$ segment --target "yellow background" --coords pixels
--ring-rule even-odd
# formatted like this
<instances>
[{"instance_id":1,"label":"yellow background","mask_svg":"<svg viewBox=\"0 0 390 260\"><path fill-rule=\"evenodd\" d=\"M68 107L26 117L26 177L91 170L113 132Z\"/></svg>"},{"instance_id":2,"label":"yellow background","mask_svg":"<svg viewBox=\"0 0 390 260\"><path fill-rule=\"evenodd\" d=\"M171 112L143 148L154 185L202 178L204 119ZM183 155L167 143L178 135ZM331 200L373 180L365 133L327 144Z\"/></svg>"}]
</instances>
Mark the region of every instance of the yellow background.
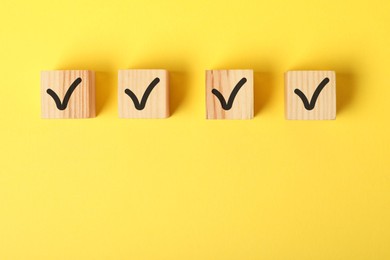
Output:
<instances>
[{"instance_id":1,"label":"yellow background","mask_svg":"<svg viewBox=\"0 0 390 260\"><path fill-rule=\"evenodd\" d=\"M390 137L389 109L390 97L390 4L388 0L354 1L306 1L203 0L189 1L171 0L113 1L58 1L48 0L26 1L2 0L0 8L0 172L0 260L29 259L264 259L390 259ZM97 72L97 118L88 120L40 120L40 70L89 69ZM117 70L127 68L161 68L170 70L172 116L166 120L126 120L117 118ZM337 71L337 121L288 121L284 119L284 72L293 69L321 69ZM205 69L246 68L255 70L255 119L247 121L205 121Z\"/></svg>"}]
</instances>

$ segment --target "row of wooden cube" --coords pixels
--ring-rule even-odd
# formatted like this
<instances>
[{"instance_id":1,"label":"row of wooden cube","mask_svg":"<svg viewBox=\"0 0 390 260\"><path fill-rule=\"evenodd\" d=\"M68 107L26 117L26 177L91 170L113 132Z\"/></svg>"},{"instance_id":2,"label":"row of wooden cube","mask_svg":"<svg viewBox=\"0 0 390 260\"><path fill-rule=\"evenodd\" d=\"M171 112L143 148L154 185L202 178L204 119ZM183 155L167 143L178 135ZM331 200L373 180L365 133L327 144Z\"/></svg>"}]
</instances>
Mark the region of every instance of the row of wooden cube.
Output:
<instances>
[{"instance_id":1,"label":"row of wooden cube","mask_svg":"<svg viewBox=\"0 0 390 260\"><path fill-rule=\"evenodd\" d=\"M41 90L42 118L88 118L95 117L95 75L93 71L81 70L57 70L55 71L43 71L41 75ZM290 71L285 74L285 111L287 119L317 120L336 119L336 80L334 71ZM118 74L118 101L119 117L124 118L167 118L169 114L169 91L168 72L164 70L120 70ZM253 70L206 70L206 110L208 119L253 119L254 97L253 93L254 83Z\"/></svg>"}]
</instances>

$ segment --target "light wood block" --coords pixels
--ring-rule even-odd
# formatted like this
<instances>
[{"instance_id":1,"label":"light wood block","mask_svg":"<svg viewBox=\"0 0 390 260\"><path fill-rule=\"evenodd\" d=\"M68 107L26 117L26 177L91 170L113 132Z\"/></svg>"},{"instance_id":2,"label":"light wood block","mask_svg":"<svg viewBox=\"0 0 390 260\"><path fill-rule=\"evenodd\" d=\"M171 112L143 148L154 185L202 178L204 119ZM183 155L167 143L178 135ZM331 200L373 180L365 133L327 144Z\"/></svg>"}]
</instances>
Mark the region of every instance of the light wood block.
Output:
<instances>
[{"instance_id":1,"label":"light wood block","mask_svg":"<svg viewBox=\"0 0 390 260\"><path fill-rule=\"evenodd\" d=\"M169 117L169 93L168 72L165 70L139 70L119 70L118 75L118 102L119 118L145 118L149 119L156 118L165 118Z\"/></svg>"},{"instance_id":2,"label":"light wood block","mask_svg":"<svg viewBox=\"0 0 390 260\"><path fill-rule=\"evenodd\" d=\"M336 118L336 76L334 71L289 71L285 73L285 111L286 119L295 120L331 120Z\"/></svg>"},{"instance_id":3,"label":"light wood block","mask_svg":"<svg viewBox=\"0 0 390 260\"><path fill-rule=\"evenodd\" d=\"M207 119L252 119L254 114L253 109L254 105L253 94L253 70L206 70L206 114Z\"/></svg>"},{"instance_id":4,"label":"light wood block","mask_svg":"<svg viewBox=\"0 0 390 260\"><path fill-rule=\"evenodd\" d=\"M42 118L90 118L95 117L95 74L93 71L83 70L56 70L52 71L41 71L41 114Z\"/></svg>"}]
</instances>

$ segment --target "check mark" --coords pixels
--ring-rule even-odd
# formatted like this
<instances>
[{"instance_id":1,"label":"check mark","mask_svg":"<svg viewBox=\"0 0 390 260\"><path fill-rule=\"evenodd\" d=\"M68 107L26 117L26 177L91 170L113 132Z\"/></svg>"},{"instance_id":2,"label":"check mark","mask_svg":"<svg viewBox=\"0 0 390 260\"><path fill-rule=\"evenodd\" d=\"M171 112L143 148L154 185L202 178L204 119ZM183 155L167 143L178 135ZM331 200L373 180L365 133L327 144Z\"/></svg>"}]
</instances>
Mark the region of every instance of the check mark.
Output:
<instances>
[{"instance_id":1,"label":"check mark","mask_svg":"<svg viewBox=\"0 0 390 260\"><path fill-rule=\"evenodd\" d=\"M60 99L58 96L53 90L49 88L46 92L53 98L56 104L56 107L60 110L64 110L66 109L70 98L72 94L76 88L82 81L83 80L79 77L74 81L66 92L62 103Z\"/></svg>"},{"instance_id":2,"label":"check mark","mask_svg":"<svg viewBox=\"0 0 390 260\"><path fill-rule=\"evenodd\" d=\"M154 88L160 81L161 80L157 77L151 82L144 93L140 103L139 101L135 94L129 89L125 89L125 92L132 100L136 109L138 110L142 110L145 108L147 100L150 94Z\"/></svg>"},{"instance_id":3,"label":"check mark","mask_svg":"<svg viewBox=\"0 0 390 260\"><path fill-rule=\"evenodd\" d=\"M326 78L322 80L322 81L318 86L314 92L314 93L311 99L310 103L305 95L301 90L297 89L294 90L294 93L300 97L303 103L305 108L310 111L314 109L318 97L323 89L329 82L330 81L329 78Z\"/></svg>"},{"instance_id":4,"label":"check mark","mask_svg":"<svg viewBox=\"0 0 390 260\"><path fill-rule=\"evenodd\" d=\"M227 103L226 101L222 94L216 89L212 89L212 92L219 100L223 109L225 110L229 110L232 108L234 100L237 94L241 88L247 81L247 79L246 78L242 78L236 85L231 93Z\"/></svg>"}]
</instances>

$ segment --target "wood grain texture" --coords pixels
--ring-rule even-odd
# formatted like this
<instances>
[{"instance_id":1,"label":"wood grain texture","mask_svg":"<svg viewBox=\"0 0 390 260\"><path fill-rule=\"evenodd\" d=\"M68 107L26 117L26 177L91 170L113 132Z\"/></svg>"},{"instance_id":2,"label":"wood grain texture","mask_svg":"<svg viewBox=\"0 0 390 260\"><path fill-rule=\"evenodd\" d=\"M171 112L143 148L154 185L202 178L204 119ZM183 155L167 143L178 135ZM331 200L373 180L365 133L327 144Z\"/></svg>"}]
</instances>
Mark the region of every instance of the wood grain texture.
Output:
<instances>
[{"instance_id":1,"label":"wood grain texture","mask_svg":"<svg viewBox=\"0 0 390 260\"><path fill-rule=\"evenodd\" d=\"M118 75L118 110L120 118L139 118L152 119L165 118L169 117L169 89L168 72L165 70L143 70L133 69L131 70L119 70ZM157 77L159 80L158 84L154 87L147 98L145 107L141 110L136 109L136 107L133 101L125 92L126 89L131 90L136 96L140 103L148 87Z\"/></svg>"},{"instance_id":2,"label":"wood grain texture","mask_svg":"<svg viewBox=\"0 0 390 260\"><path fill-rule=\"evenodd\" d=\"M93 71L83 70L55 70L51 71L41 71L41 116L48 119L53 118L91 118L96 116L95 107L95 74ZM54 100L46 91L51 88L62 102L66 93L71 85L77 78L81 78L81 83L76 88L71 95L68 103L66 109L62 110L58 109Z\"/></svg>"},{"instance_id":3,"label":"wood grain texture","mask_svg":"<svg viewBox=\"0 0 390 260\"><path fill-rule=\"evenodd\" d=\"M254 105L253 94L253 70L206 70L206 119L252 119L254 114L253 109ZM226 110L222 107L219 99L212 92L213 89L218 90L223 96L226 102L228 101L233 90L241 79L246 78L246 83L240 88L235 97L231 109Z\"/></svg>"},{"instance_id":4,"label":"wood grain texture","mask_svg":"<svg viewBox=\"0 0 390 260\"><path fill-rule=\"evenodd\" d=\"M289 71L285 73L285 113L286 119L293 120L332 120L336 118L336 76L334 71ZM306 109L302 100L294 91L298 89L304 93L308 100L310 102L316 89L325 78L329 78L329 81L319 94L314 107L312 110Z\"/></svg>"}]
</instances>

